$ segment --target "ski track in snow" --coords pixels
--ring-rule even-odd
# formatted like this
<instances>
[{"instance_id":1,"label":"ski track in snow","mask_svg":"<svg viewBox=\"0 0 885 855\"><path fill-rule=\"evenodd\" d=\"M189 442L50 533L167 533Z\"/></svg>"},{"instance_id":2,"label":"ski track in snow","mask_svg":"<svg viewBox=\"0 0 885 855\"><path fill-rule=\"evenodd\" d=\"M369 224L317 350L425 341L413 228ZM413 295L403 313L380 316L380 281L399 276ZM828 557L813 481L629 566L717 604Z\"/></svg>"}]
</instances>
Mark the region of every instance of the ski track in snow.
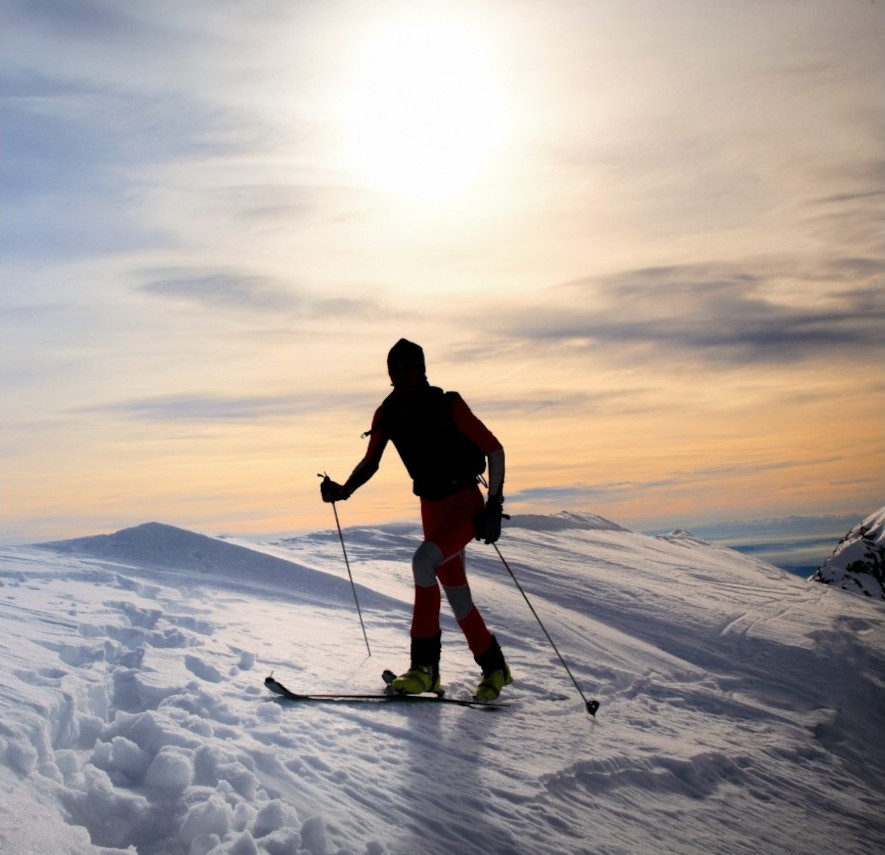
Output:
<instances>
[{"instance_id":1,"label":"ski track in snow","mask_svg":"<svg viewBox=\"0 0 885 855\"><path fill-rule=\"evenodd\" d=\"M775 568L681 533L652 539L586 514L515 519L500 548L587 695L603 702L597 718L591 720L561 664L493 550L470 546L471 583L478 603L501 641L513 669L512 708L502 712L429 705L294 704L270 695L261 684L269 671L293 689L376 691L382 669L405 667L411 592L410 556L419 534L412 525L344 530L373 656L367 657L336 533L321 532L261 546L149 524L109 537L3 550L0 725L0 845L5 854L286 855L293 853L587 855L815 853L878 854L885 843L885 668L884 605L798 579ZM468 695L477 670L444 604L442 674L450 695Z\"/></svg>"}]
</instances>

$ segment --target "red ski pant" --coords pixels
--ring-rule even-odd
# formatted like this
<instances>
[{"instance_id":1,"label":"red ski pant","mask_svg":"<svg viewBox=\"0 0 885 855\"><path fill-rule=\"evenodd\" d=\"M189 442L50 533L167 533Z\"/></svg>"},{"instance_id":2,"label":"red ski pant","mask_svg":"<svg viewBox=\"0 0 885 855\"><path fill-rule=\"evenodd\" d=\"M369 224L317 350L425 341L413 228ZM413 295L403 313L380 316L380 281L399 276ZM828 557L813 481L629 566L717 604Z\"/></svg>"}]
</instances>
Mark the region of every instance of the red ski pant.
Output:
<instances>
[{"instance_id":1,"label":"red ski pant","mask_svg":"<svg viewBox=\"0 0 885 855\"><path fill-rule=\"evenodd\" d=\"M472 515L484 508L484 501L479 487L472 487L440 501L421 500L421 508L424 542L415 555L413 566L415 577L415 598L411 634L412 638L429 638L437 636L440 631L441 583L460 627L473 654L480 655L488 650L492 642L492 637L473 601L466 575L464 549L475 536Z\"/></svg>"}]
</instances>

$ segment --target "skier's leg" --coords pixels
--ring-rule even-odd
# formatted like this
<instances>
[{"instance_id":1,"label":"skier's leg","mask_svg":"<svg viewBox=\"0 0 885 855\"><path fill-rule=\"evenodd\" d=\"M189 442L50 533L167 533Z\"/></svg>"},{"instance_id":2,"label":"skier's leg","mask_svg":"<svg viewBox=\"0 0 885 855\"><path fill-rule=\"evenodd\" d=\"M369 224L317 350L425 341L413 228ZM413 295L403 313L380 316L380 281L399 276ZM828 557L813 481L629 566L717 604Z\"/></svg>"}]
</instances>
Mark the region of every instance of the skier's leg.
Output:
<instances>
[{"instance_id":1,"label":"skier's leg","mask_svg":"<svg viewBox=\"0 0 885 855\"><path fill-rule=\"evenodd\" d=\"M488 701L497 698L502 688L513 680L497 639L489 632L479 611L473 602L466 576L463 551L443 565L437 573L457 620L464 634L475 660L482 670L483 677L475 692L475 697Z\"/></svg>"},{"instance_id":2,"label":"skier's leg","mask_svg":"<svg viewBox=\"0 0 885 855\"><path fill-rule=\"evenodd\" d=\"M436 578L436 570L442 560L442 553L434 543L425 540L415 552L412 561L414 584L414 605L410 636L410 666L407 672L396 678L390 685L397 691L414 694L430 691L441 691L439 668L441 637L439 618L441 598L440 590Z\"/></svg>"},{"instance_id":3,"label":"skier's leg","mask_svg":"<svg viewBox=\"0 0 885 855\"><path fill-rule=\"evenodd\" d=\"M451 563L456 573L459 566L463 578L463 548L474 536L472 514L483 507L482 497L478 489L471 489L439 501L421 500L421 510L424 540L413 556L412 565L415 588L415 598L411 634L412 638L431 638L440 634L439 616L441 596L437 580L440 569Z\"/></svg>"},{"instance_id":4,"label":"skier's leg","mask_svg":"<svg viewBox=\"0 0 885 855\"><path fill-rule=\"evenodd\" d=\"M477 662L484 667L493 651L500 649L473 600L466 575L465 546L476 537L472 517L485 506L482 495L478 487L462 492L439 503L422 503L422 514L426 540L436 544L443 557L436 571L436 575L442 585L455 617Z\"/></svg>"},{"instance_id":5,"label":"skier's leg","mask_svg":"<svg viewBox=\"0 0 885 855\"><path fill-rule=\"evenodd\" d=\"M415 600L411 630L412 665L409 672L393 682L394 687L408 692L427 691L431 682L439 688L439 663L441 644L439 617L441 597L437 579L442 584L456 619L484 676L476 695L483 696L494 674L494 697L511 679L498 642L488 629L472 598L465 571L464 548L475 537L472 516L485 506L479 488L474 488L438 502L422 500L421 507L425 539L413 557L412 566L415 585Z\"/></svg>"},{"instance_id":6,"label":"skier's leg","mask_svg":"<svg viewBox=\"0 0 885 855\"><path fill-rule=\"evenodd\" d=\"M424 638L438 635L440 631L439 617L441 598L436 576L438 568L443 560L443 554L435 543L425 540L415 552L412 561L412 567L414 582L414 605L411 632L412 638Z\"/></svg>"},{"instance_id":7,"label":"skier's leg","mask_svg":"<svg viewBox=\"0 0 885 855\"><path fill-rule=\"evenodd\" d=\"M440 567L438 575L455 618L461 629L474 656L484 653L492 643L492 636L473 600L470 588L466 576L463 550Z\"/></svg>"},{"instance_id":8,"label":"skier's leg","mask_svg":"<svg viewBox=\"0 0 885 855\"><path fill-rule=\"evenodd\" d=\"M476 662L482 670L483 677L475 692L476 697L485 700L492 700L498 696L502 688L512 682L512 677L497 639L491 634L473 600L466 574L464 546L474 537L472 516L485 505L477 489L459 494L449 500L448 513L438 524L427 539L437 544L444 557L436 573Z\"/></svg>"},{"instance_id":9,"label":"skier's leg","mask_svg":"<svg viewBox=\"0 0 885 855\"><path fill-rule=\"evenodd\" d=\"M414 582L414 606L410 632L411 642L411 659L409 672L393 683L394 687L404 691L423 691L430 687L422 684L429 682L434 686L439 687L439 664L441 644L440 615L441 595L437 577L439 568L454 557L459 561L463 548L473 535L471 514L484 505L478 489L467 492L466 501L462 494L437 502L421 500L422 521L425 538L413 556L412 567Z\"/></svg>"}]
</instances>

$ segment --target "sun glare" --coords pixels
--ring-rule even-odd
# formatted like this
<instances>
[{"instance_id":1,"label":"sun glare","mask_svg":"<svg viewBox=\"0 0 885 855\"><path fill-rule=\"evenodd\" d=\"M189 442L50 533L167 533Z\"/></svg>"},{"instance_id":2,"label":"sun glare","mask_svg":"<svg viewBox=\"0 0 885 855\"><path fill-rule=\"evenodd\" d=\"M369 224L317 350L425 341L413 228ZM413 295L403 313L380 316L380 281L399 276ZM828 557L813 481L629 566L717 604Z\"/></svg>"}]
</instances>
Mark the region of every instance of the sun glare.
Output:
<instances>
[{"instance_id":1,"label":"sun glare","mask_svg":"<svg viewBox=\"0 0 885 855\"><path fill-rule=\"evenodd\" d=\"M359 56L345 117L350 139L350 159L363 178L377 187L409 197L434 198L450 196L472 181L479 174L504 133L503 110L495 82L490 53L479 34L454 21L423 18L392 24L376 35Z\"/></svg>"}]
</instances>

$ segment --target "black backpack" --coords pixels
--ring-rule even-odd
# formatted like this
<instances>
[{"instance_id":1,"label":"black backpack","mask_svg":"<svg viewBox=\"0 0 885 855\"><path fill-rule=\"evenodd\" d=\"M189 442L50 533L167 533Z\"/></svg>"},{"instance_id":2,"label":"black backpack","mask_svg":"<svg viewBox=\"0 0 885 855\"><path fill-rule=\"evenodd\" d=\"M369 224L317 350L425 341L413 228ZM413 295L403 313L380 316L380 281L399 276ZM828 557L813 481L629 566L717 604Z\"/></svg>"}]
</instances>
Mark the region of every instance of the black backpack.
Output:
<instances>
[{"instance_id":1,"label":"black backpack","mask_svg":"<svg viewBox=\"0 0 885 855\"><path fill-rule=\"evenodd\" d=\"M457 428L454 418L454 402L461 397L455 392L444 392L440 388L428 386L417 394L403 395L393 391L383 403L381 427L396 447L413 482L413 493L425 499L440 500L476 484L485 470L486 458L480 448Z\"/></svg>"}]
</instances>

